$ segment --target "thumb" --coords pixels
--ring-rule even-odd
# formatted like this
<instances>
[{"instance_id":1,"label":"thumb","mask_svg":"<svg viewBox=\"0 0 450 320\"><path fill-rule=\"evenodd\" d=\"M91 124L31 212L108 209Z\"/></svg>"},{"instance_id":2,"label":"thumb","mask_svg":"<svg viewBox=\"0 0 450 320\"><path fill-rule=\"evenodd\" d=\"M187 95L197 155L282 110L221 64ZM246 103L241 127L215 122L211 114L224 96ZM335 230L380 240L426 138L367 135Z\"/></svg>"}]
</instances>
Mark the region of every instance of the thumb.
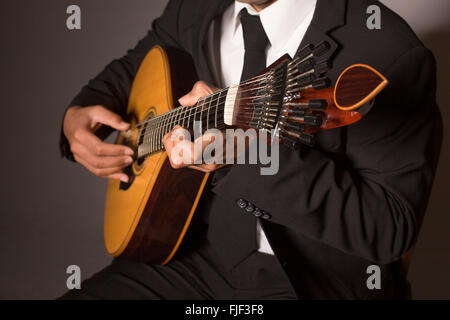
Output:
<instances>
[{"instance_id":1,"label":"thumb","mask_svg":"<svg viewBox=\"0 0 450 320\"><path fill-rule=\"evenodd\" d=\"M130 124L122 120L122 118L117 114L109 110L102 106L97 106L99 107L95 107L93 114L93 119L94 121L99 123L104 124L117 130L122 131L129 129L130 125Z\"/></svg>"}]
</instances>

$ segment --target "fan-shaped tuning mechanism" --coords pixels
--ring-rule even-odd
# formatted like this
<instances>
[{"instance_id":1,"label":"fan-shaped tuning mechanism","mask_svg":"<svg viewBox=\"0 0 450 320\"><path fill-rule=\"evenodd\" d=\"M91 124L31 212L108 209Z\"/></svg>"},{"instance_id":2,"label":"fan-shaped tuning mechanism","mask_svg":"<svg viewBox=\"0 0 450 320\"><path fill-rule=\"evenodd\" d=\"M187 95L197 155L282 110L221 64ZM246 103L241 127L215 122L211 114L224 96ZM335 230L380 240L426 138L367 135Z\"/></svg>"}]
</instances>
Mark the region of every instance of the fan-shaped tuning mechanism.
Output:
<instances>
[{"instance_id":1,"label":"fan-shaped tuning mechanism","mask_svg":"<svg viewBox=\"0 0 450 320\"><path fill-rule=\"evenodd\" d=\"M319 57L323 55L329 50L330 50L331 46L330 45L327 41L323 41L315 47L313 51L313 55L316 57Z\"/></svg>"}]
</instances>

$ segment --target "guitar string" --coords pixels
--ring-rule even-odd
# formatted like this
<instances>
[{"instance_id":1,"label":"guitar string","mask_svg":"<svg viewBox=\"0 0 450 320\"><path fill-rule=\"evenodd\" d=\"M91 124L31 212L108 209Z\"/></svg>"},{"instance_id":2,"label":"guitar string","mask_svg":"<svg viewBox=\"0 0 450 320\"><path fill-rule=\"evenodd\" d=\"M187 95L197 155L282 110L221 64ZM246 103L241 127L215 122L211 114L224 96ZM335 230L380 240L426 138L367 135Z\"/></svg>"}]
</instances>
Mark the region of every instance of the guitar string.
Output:
<instances>
[{"instance_id":1,"label":"guitar string","mask_svg":"<svg viewBox=\"0 0 450 320\"><path fill-rule=\"evenodd\" d=\"M144 156L155 151L163 149L163 135L165 135L165 133L158 132L155 137L154 133L153 136L149 138L151 139L147 139L146 143L143 143L139 145L146 149L141 156ZM248 124L248 122L250 122L255 118L254 113L248 113L246 114L242 114L236 119L237 123ZM241 121L247 121L247 123L243 122ZM203 125L203 120L202 122L202 127Z\"/></svg>"},{"instance_id":2,"label":"guitar string","mask_svg":"<svg viewBox=\"0 0 450 320\"><path fill-rule=\"evenodd\" d=\"M191 107L186 106L178 107L173 110L148 120L144 123L154 122L158 121L162 117L175 117L177 122L181 121L196 115L200 113L206 112L210 112L211 108L216 108L217 110L219 104L225 103L227 101L221 102L218 100L226 98L225 94L222 98L220 95L216 98L212 99L208 102L207 99L198 100L200 101L195 105ZM249 96L237 99L234 100L233 104L237 101L245 100L249 100L259 98L267 98L268 96L266 93L265 95L255 96ZM182 112L187 113L187 110L190 110L191 108L196 110L193 114L191 111L187 117L179 118L177 116L173 116L177 113L181 114ZM266 88L267 86L259 87L247 89L248 90L239 91L240 93L253 91ZM283 85L272 86L272 89L277 89ZM212 103L218 101L216 106L211 105ZM153 126L150 127L146 126L151 130L156 128ZM206 104L210 104L208 107L204 108ZM280 92L275 92L276 95ZM225 106L232 106L230 104ZM223 114L229 114L228 112ZM207 97L212 97L212 95ZM222 105L219 106L222 107Z\"/></svg>"},{"instance_id":3,"label":"guitar string","mask_svg":"<svg viewBox=\"0 0 450 320\"><path fill-rule=\"evenodd\" d=\"M195 105L191 107L196 107L198 103L199 103L203 100L205 100L217 94L221 94L226 91L233 87L243 87L253 82L261 81L261 82L269 78L273 75L275 71L271 71L262 75L260 75L242 82L238 85L234 85L220 90L213 93L207 96L200 98L196 105ZM240 90L240 92L244 92L249 91L261 89L267 87L267 85L266 85L262 87L255 87L248 89L244 90ZM147 122L151 120L150 118L149 120L138 123L135 127L139 127L143 125ZM279 79L282 75L277 75L275 79L271 79L274 81L278 81ZM155 117L151 119L155 119L157 118L166 115L164 114ZM282 85L279 85L275 87L279 87Z\"/></svg>"},{"instance_id":4,"label":"guitar string","mask_svg":"<svg viewBox=\"0 0 450 320\"><path fill-rule=\"evenodd\" d=\"M264 78L266 79L268 78L275 73L276 70L269 70L269 71L263 74L258 75L240 83L241 84L231 86L227 88L222 89L218 92L214 93L210 95L213 95L217 93L221 93L227 90L232 87L236 86L240 86L244 84L247 84L258 81ZM313 52L307 56L299 60L298 57L293 59L290 61L286 63L286 70L288 70L296 66L311 57L315 57L314 56ZM143 122L139 123L135 126L137 128L143 125L147 122L151 120L151 119L150 119ZM154 119L164 115L160 115L152 119ZM308 72L311 70L307 70L303 74ZM203 98L205 98L209 97L209 96Z\"/></svg>"},{"instance_id":5,"label":"guitar string","mask_svg":"<svg viewBox=\"0 0 450 320\"><path fill-rule=\"evenodd\" d=\"M204 97L198 101L196 105L192 107L187 107L183 110L176 109L171 112L162 115L162 119L158 119L152 118L147 121L155 122L155 124L147 128L143 135L140 135L143 141L142 145L150 143L154 144L154 140L160 141L163 135L171 130L167 130L176 123L183 121L183 126L185 120L188 119L188 127L190 124L192 116L194 123L196 116L200 113L200 120L203 126L204 117L201 113L206 112L206 127L209 128L209 116L212 108L216 108L216 115L213 119L217 125L217 112L220 107L222 112L222 105L219 106L222 93L230 89L226 88L205 97ZM258 115L261 120L262 113L261 115L262 106L254 106L250 108L240 107L240 111L248 109L251 110L247 117L240 116L241 120L247 119L251 120L255 118L255 114L260 114ZM263 82L271 76L275 72L271 72L263 75L254 77L254 79L248 80L246 86L249 83L258 81ZM267 83L266 85L242 90L239 92L249 92L271 87ZM267 97L267 95L263 95L261 96L253 96L241 98L237 100L247 100ZM190 111L188 116L186 118L187 108L196 108L195 112ZM278 74L271 82L277 82L282 75ZM216 107L211 105L211 104L216 101L217 101ZM282 85L278 85L271 88L277 88ZM206 104L210 104L207 108L204 108ZM224 108L226 105L226 100L223 104ZM183 118L179 116L184 112ZM241 82L240 86L244 87ZM230 114L225 112L224 115ZM236 99L233 103L233 106L236 101Z\"/></svg>"},{"instance_id":6,"label":"guitar string","mask_svg":"<svg viewBox=\"0 0 450 320\"><path fill-rule=\"evenodd\" d=\"M144 134L140 133L140 141L142 138L142 143L138 144L141 146L149 145L154 146L156 139L156 144L159 146L164 135L169 132L171 127L182 122L183 127L186 118L188 122L187 125L190 126L191 118L195 121L198 114L200 113L200 117L203 125L205 119L201 114L206 113L206 121L205 123L208 131L210 122L209 118L211 111L215 109L215 115L212 119L217 127L217 113L220 108L222 116L222 105L226 107L226 99L223 103L219 101L222 99L222 93L228 89L224 89L211 95L204 97L193 107L186 107L183 109L176 109L170 112L164 114L160 117L149 119L151 123L147 125ZM249 117L254 118L256 114L261 118L263 106L253 106L251 107L244 107L240 106L239 111L251 110L251 114ZM250 89L240 90L240 93L264 89L271 86L267 84L259 87L251 87ZM236 101L268 97L267 94L262 96L250 96L238 99L233 102L233 106ZM271 81L277 83L282 75L277 74ZM263 83L267 77L256 77L260 83ZM195 112L189 111L189 115L185 116L190 108L194 108ZM283 85L272 86L272 89L277 89ZM213 106L212 103L217 101L217 105ZM224 112L223 115L229 115L229 112ZM274 71L268 75L273 75ZM249 86L247 84L242 87ZM274 93L279 95L279 92ZM245 105L252 105L248 103ZM206 104L208 107L204 108Z\"/></svg>"},{"instance_id":7,"label":"guitar string","mask_svg":"<svg viewBox=\"0 0 450 320\"><path fill-rule=\"evenodd\" d=\"M167 118L162 121L146 127L146 131L140 136L146 138L151 135L154 135L155 131L157 131L162 128L166 129L162 131L167 131L166 127L172 126L180 123L182 120L184 126L184 121L187 119L187 126L189 127L191 122L198 120L202 122L208 118L212 110L216 109L216 111L220 109L221 111L221 115L229 115L233 113L227 112L222 112L222 107L228 106L224 103L220 103L215 106L216 107L212 106L213 109L209 108L205 110L193 112L189 112L189 115L180 117L182 111L179 112L179 114L172 114L172 116ZM251 103L246 103L247 106L253 105L253 107L239 107L239 111L243 111L250 110L252 115L253 114L263 108L258 106L256 107ZM196 119L196 115L205 113L205 116L201 115L201 119ZM188 107L183 112L186 113L192 108ZM156 133L159 135L161 133ZM227 105L230 106L231 104Z\"/></svg>"},{"instance_id":8,"label":"guitar string","mask_svg":"<svg viewBox=\"0 0 450 320\"><path fill-rule=\"evenodd\" d=\"M148 150L142 155L144 155L163 149L163 139L165 134L171 130L166 127L170 124L165 124L160 128L156 130L152 130L149 135L145 135L144 142L138 145ZM236 123L239 123L251 125L252 119L258 122L261 120L262 112L259 110L255 111L253 108L251 112L245 112L239 115L236 119ZM202 128L206 127L203 124L205 119L207 121L206 124L207 129L201 131L206 131L209 127L209 123L207 117L202 119L201 120L202 124ZM188 127L191 123L191 117L188 121ZM241 121L248 121L245 123Z\"/></svg>"},{"instance_id":9,"label":"guitar string","mask_svg":"<svg viewBox=\"0 0 450 320\"><path fill-rule=\"evenodd\" d=\"M197 114L200 113L200 119L203 123L204 118L202 118L202 114L205 110L204 105L207 103L210 105L206 108L207 115L206 124L208 129L209 123L209 115L212 107L211 104L213 102L218 101L215 107L216 113L214 120L217 124L217 114L222 93L230 89L230 87L228 87L212 94L201 99L192 107L185 107L184 110L172 110L179 112L174 112L170 117L167 113L138 124L136 127L141 126L148 122L152 120L158 125L154 126L151 126L149 132L154 136L155 131L160 135L162 131L166 131L168 126L174 124L174 120L179 123L182 119L184 126L184 120L188 119L188 127L192 116L194 121ZM253 82L259 81L263 82L275 73L272 71L252 78L237 85L239 87L247 85ZM260 113L263 107L253 105L251 115L249 111L246 118L244 113L239 116L240 120L248 119L252 120L255 116L255 111ZM311 53L309 56L304 58L300 60L298 58L291 61L287 63L287 70L292 70L292 65L297 65L305 60L311 56L315 56ZM268 85L261 87L255 87L248 89L240 91L241 93L243 92L259 90L268 87ZM196 110L201 109L193 113L189 111L189 116L185 116L189 108L195 108ZM237 100L238 101L248 99L246 100L253 99L257 97L245 97ZM143 140L155 140L151 136L150 139L145 139L147 138L145 132L144 133ZM311 70L300 73L300 75L305 74L310 72ZM184 111L184 117L179 117L183 111ZM224 109L226 105L226 99L223 105ZM299 73L296 69L293 74ZM213 99L216 94L219 96L215 99ZM277 78L281 77L279 73L276 77ZM240 110L247 109L241 107ZM155 137L159 140L161 137ZM167 119L163 119L165 115ZM159 119L160 123L156 123ZM233 104L237 101L235 99ZM280 79L276 79L277 82ZM275 93L279 95L279 92ZM207 101L209 97L210 101ZM199 105L201 101L202 105ZM225 116L228 113L224 113ZM263 96L259 96L262 98Z\"/></svg>"},{"instance_id":10,"label":"guitar string","mask_svg":"<svg viewBox=\"0 0 450 320\"><path fill-rule=\"evenodd\" d=\"M158 134L160 134L161 129L183 121L183 126L185 120L188 119L188 126L190 124L192 116L195 119L198 114L206 113L205 114L208 119L212 109L216 109L216 115L219 108L220 108L222 114L222 107L231 106L226 104L226 101L220 103L220 99L227 97L225 96L221 97L221 93L215 98L211 98L214 96L210 96L211 100L205 99L201 100L196 106L190 107L183 107L183 109L177 108L158 117L152 118L148 122L154 122L146 126L146 131L143 136L148 139L148 135ZM239 106L239 110L251 110L254 114L254 112L264 108L260 106L255 106L253 102L244 104L248 106L252 105L252 107L245 107ZM261 96L250 96L238 99L232 102L233 106L236 101L245 100L249 100L257 98L264 98L269 96L263 95ZM266 87L260 87L244 90L245 91L252 91L264 88ZM217 101L217 104L213 107L212 103ZM229 112L224 112L223 115L229 115ZM278 88L282 86L280 85L272 87L274 88ZM275 94L279 94L279 92L275 92ZM195 108L195 112L191 111ZM204 108L206 104L208 107ZM185 115L189 112L189 115ZM182 117L180 115L184 113ZM208 121L207 125L209 125Z\"/></svg>"},{"instance_id":11,"label":"guitar string","mask_svg":"<svg viewBox=\"0 0 450 320\"><path fill-rule=\"evenodd\" d=\"M220 96L223 92L229 89L229 88L219 91L221 92L216 92L208 96L200 98L197 103L193 106L179 106L174 109L170 111L152 118L140 123L135 126L135 129L149 122L154 121L162 117L167 116L171 113L177 112L180 108L191 108L198 109L201 107L205 106L205 103L208 98L218 94L220 95L218 97L214 98L207 102L210 104L219 100L220 99L226 99L226 95ZM268 87L268 85L264 86L251 88L237 91L240 93L244 93L263 89ZM253 99L258 98L264 96L249 96L233 100L238 101L248 99ZM277 89L283 85L278 85L271 88ZM201 112L200 110L195 112Z\"/></svg>"},{"instance_id":12,"label":"guitar string","mask_svg":"<svg viewBox=\"0 0 450 320\"><path fill-rule=\"evenodd\" d=\"M207 96L200 98L197 104L203 100L206 100L208 97L213 96L217 94L220 94L228 90L233 87L239 87L242 85L247 85L250 83L258 81L263 81L259 79L267 78L269 77L271 73L267 73L262 75L246 80L248 81L244 81L238 85L233 85L226 88L222 89ZM149 120L139 123L134 127L138 127L143 125L147 122L151 120L150 118ZM155 119L157 118L166 115L164 114L163 114L151 119Z\"/></svg>"}]
</instances>

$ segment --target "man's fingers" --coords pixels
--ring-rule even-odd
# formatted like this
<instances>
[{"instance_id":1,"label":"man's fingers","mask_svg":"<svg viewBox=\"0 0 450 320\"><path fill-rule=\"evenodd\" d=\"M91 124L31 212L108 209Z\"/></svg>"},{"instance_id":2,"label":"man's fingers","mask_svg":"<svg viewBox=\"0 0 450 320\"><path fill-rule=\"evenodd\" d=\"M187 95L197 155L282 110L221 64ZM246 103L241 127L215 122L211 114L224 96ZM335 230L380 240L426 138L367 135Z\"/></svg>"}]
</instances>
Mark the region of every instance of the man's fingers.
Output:
<instances>
[{"instance_id":1,"label":"man's fingers","mask_svg":"<svg viewBox=\"0 0 450 320\"><path fill-rule=\"evenodd\" d=\"M120 180L124 182L128 182L128 176L122 172L123 168L119 167L111 168L95 168L90 165L87 161L77 155L74 155L75 160L87 168L90 172L99 177L105 178L109 177L113 175L116 177L119 177Z\"/></svg>"},{"instance_id":2,"label":"man's fingers","mask_svg":"<svg viewBox=\"0 0 450 320\"><path fill-rule=\"evenodd\" d=\"M129 180L129 178L126 174L122 173L115 173L117 174L112 174L108 176L105 177L105 178L117 180L124 182L128 182Z\"/></svg>"},{"instance_id":3,"label":"man's fingers","mask_svg":"<svg viewBox=\"0 0 450 320\"><path fill-rule=\"evenodd\" d=\"M132 149L126 146L106 143L93 134L87 130L81 129L75 133L75 138L79 143L83 145L93 154L99 156L112 156L131 155L134 153Z\"/></svg>"},{"instance_id":4,"label":"man's fingers","mask_svg":"<svg viewBox=\"0 0 450 320\"><path fill-rule=\"evenodd\" d=\"M122 120L122 118L117 114L109 110L102 106L95 106L93 110L92 117L95 122L101 123L109 126L117 130L121 131L128 130L130 126L129 124Z\"/></svg>"},{"instance_id":5,"label":"man's fingers","mask_svg":"<svg viewBox=\"0 0 450 320\"><path fill-rule=\"evenodd\" d=\"M97 168L110 168L119 167L123 168L131 164L133 160L131 156L119 155L121 156L98 156L91 153L87 148L82 145L78 143L74 143L72 147L72 152L89 163L92 167Z\"/></svg>"}]
</instances>

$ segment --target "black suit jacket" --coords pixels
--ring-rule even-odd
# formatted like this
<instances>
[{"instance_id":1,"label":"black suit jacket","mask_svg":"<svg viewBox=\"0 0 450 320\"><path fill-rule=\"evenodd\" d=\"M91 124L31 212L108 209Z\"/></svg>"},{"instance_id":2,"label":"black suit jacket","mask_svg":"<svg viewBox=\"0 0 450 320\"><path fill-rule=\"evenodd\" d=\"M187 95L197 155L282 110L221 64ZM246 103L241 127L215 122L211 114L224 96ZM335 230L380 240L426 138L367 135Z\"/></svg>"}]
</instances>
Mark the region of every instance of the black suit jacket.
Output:
<instances>
[{"instance_id":1,"label":"black suit jacket","mask_svg":"<svg viewBox=\"0 0 450 320\"><path fill-rule=\"evenodd\" d=\"M334 299L404 298L410 295L409 285L401 266L401 257L415 244L432 183L440 145L439 114L435 100L435 62L432 53L426 49L406 23L397 15L377 1L359 0L318 0L313 20L300 46L325 40L333 46L328 55L332 60L333 67L327 74L334 84L339 74L349 65L357 63L369 64L386 76L390 82L389 86L378 96L372 109L359 123L346 127L318 133L316 148L303 147L297 152L280 148L280 171L275 176L260 176L258 166L236 165L212 188L215 193L233 202L242 197L271 214L272 220L261 222L270 243L300 298ZM114 61L84 87L70 104L84 106L101 104L124 116L131 84L141 61L151 47L157 44L175 47L185 51L193 57L200 80L215 83L206 55L206 35L211 22L223 12L233 1L211 0L174 0L169 2L162 16L153 22L153 30L122 58ZM382 30L370 30L366 27L367 7L375 3L381 8ZM367 267L374 264L381 268L381 290L370 290L366 287ZM67 158L71 157L67 141L61 133L61 151Z\"/></svg>"}]
</instances>

